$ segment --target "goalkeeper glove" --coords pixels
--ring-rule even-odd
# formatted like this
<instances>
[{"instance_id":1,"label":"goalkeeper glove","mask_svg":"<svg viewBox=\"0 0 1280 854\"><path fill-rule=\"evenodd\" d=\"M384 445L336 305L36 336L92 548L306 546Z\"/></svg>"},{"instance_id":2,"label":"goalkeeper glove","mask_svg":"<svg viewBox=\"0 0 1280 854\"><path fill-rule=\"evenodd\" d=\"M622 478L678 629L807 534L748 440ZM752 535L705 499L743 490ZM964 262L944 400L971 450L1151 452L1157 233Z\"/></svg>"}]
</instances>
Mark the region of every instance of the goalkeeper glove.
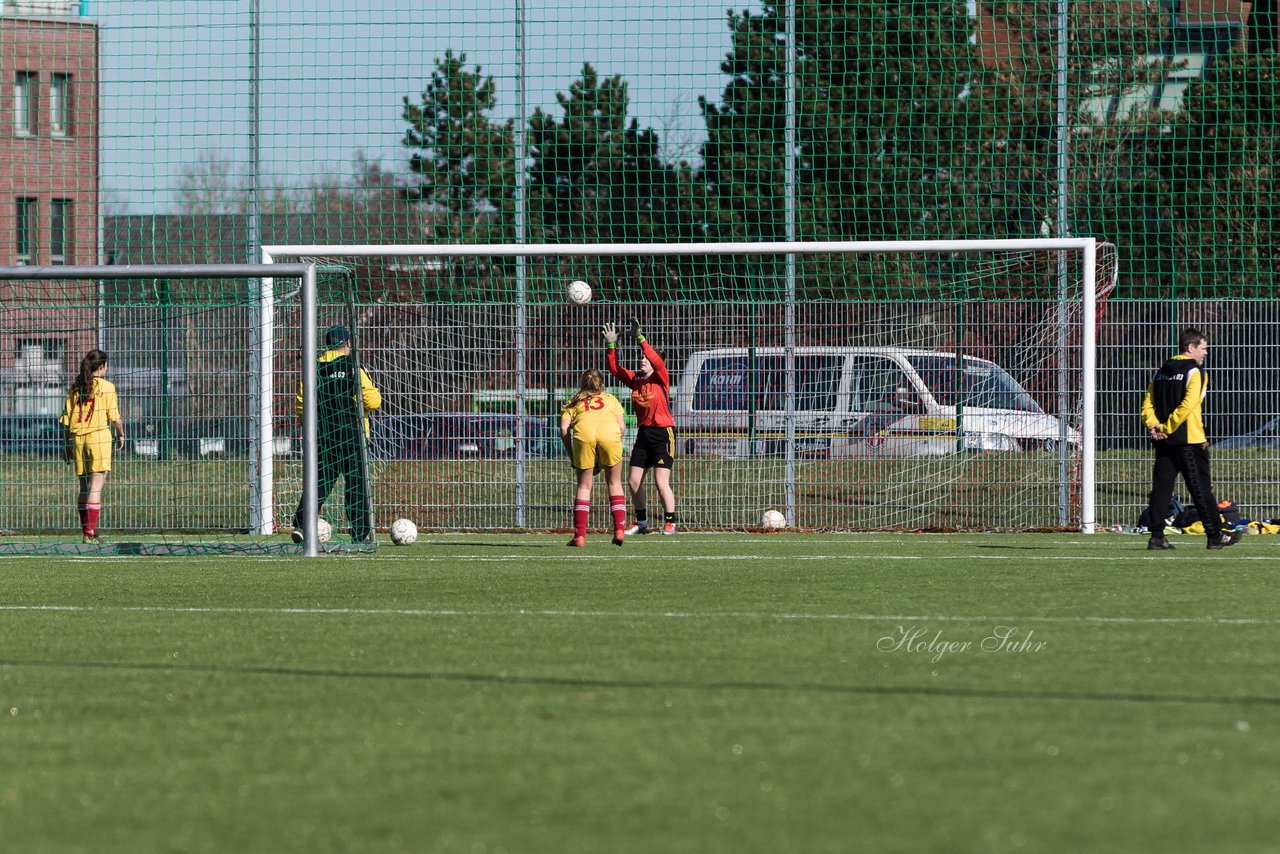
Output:
<instances>
[{"instance_id":1,"label":"goalkeeper glove","mask_svg":"<svg viewBox=\"0 0 1280 854\"><path fill-rule=\"evenodd\" d=\"M632 317L631 322L632 331L634 336L638 341L642 342L646 340L642 332L638 319Z\"/></svg>"},{"instance_id":2,"label":"goalkeeper glove","mask_svg":"<svg viewBox=\"0 0 1280 854\"><path fill-rule=\"evenodd\" d=\"M618 334L614 323L610 322L606 322L602 327L602 335L608 346L611 349L616 347L618 339Z\"/></svg>"}]
</instances>

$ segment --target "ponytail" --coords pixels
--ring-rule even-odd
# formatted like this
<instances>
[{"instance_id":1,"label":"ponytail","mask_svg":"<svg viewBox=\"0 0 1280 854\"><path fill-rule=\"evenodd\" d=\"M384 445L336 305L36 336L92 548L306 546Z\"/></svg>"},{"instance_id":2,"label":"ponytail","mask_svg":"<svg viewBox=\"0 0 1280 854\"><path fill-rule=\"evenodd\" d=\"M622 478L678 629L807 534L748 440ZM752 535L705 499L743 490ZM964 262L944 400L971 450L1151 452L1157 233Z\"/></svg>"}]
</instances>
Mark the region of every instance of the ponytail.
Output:
<instances>
[{"instance_id":1,"label":"ponytail","mask_svg":"<svg viewBox=\"0 0 1280 854\"><path fill-rule=\"evenodd\" d=\"M602 372L593 368L584 372L579 389L568 403L570 407L575 406L590 397L603 393L604 389L604 384Z\"/></svg>"},{"instance_id":2,"label":"ponytail","mask_svg":"<svg viewBox=\"0 0 1280 854\"><path fill-rule=\"evenodd\" d=\"M103 350L95 349L88 352L82 359L77 376L72 386L78 397L78 402L83 402L93 398L94 373L108 362L108 356Z\"/></svg>"}]
</instances>

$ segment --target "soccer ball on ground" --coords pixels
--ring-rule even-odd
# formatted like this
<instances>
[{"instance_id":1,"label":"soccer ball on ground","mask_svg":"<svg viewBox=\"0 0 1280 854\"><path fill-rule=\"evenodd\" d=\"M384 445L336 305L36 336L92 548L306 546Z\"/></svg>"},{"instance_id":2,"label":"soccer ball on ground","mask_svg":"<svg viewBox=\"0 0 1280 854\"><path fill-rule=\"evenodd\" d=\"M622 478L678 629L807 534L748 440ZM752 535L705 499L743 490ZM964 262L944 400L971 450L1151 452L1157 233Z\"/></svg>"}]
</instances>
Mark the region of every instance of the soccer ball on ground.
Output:
<instances>
[{"instance_id":1,"label":"soccer ball on ground","mask_svg":"<svg viewBox=\"0 0 1280 854\"><path fill-rule=\"evenodd\" d=\"M580 280L575 280L568 285L566 289L566 295L568 300L575 305L584 305L590 302L592 298L592 290L590 286L587 282Z\"/></svg>"},{"instance_id":2,"label":"soccer ball on ground","mask_svg":"<svg viewBox=\"0 0 1280 854\"><path fill-rule=\"evenodd\" d=\"M332 536L332 525L326 520L322 518L317 520L317 530L319 542L322 543L328 542ZM291 531L291 538L294 543L302 543L304 539L302 529L298 528Z\"/></svg>"},{"instance_id":3,"label":"soccer ball on ground","mask_svg":"<svg viewBox=\"0 0 1280 854\"><path fill-rule=\"evenodd\" d=\"M779 511L770 509L764 512L761 519L761 526L766 529L781 529L787 527L787 521L784 515Z\"/></svg>"},{"instance_id":4,"label":"soccer ball on ground","mask_svg":"<svg viewBox=\"0 0 1280 854\"><path fill-rule=\"evenodd\" d=\"M415 523L407 519L402 518L393 522L390 527L390 535L391 539L394 544L403 546L413 544L416 540L418 535L418 531Z\"/></svg>"}]
</instances>

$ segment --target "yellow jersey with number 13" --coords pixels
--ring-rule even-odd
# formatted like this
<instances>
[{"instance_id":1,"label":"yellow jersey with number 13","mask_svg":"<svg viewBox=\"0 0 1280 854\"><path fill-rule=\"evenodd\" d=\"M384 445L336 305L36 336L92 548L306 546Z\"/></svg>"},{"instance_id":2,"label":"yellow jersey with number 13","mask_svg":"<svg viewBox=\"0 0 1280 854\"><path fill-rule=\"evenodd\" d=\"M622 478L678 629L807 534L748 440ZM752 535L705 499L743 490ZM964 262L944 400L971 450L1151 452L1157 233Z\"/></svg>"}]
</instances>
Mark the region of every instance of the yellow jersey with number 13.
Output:
<instances>
[{"instance_id":1,"label":"yellow jersey with number 13","mask_svg":"<svg viewBox=\"0 0 1280 854\"><path fill-rule=\"evenodd\" d=\"M621 442L622 435L618 425L618 420L623 414L623 409L617 398L608 393L602 393L563 407L561 419L568 418L575 442L601 443L610 441Z\"/></svg>"}]
</instances>

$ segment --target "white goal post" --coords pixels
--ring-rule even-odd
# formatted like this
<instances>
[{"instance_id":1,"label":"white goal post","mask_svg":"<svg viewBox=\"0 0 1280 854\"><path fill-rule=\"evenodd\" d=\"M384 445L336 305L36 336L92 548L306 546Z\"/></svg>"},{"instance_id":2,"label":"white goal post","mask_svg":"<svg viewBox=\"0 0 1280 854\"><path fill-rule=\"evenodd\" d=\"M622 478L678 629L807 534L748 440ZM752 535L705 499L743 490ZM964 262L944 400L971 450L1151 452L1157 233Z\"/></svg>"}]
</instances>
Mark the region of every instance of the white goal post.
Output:
<instances>
[{"instance_id":1,"label":"white goal post","mask_svg":"<svg viewBox=\"0 0 1280 854\"><path fill-rule=\"evenodd\" d=\"M864 241L572 244L269 245L262 247L262 264L272 265L285 258L319 264L354 258L523 258L641 256L774 256L787 259L787 273L784 347L787 383L785 431L786 498L782 501L788 519L796 518L794 378L796 351L794 260L796 256L927 253L953 253L958 254L1064 252L1079 253L1078 295L1068 295L1064 287L1057 300L1079 300L1079 349L1075 380L1066 376L1067 368L1058 366L1060 389L1068 384L1079 392L1079 529L1087 534L1095 530L1096 354L1098 241L1093 238L1041 238L1033 239ZM528 296L525 281L524 263L517 263L513 290L514 320L514 416L523 424L525 399L529 389L525 360ZM515 447L515 527L525 527L525 459L522 442ZM303 436L308 457L314 457L314 423ZM315 305L315 279L305 284L304 304ZM315 322L312 314L303 335L314 342ZM271 407L269 393L258 403L266 411ZM263 279L263 295L271 293L271 280ZM269 346L270 330L263 330L263 346ZM261 421L270 428L269 417Z\"/></svg>"},{"instance_id":2,"label":"white goal post","mask_svg":"<svg viewBox=\"0 0 1280 854\"><path fill-rule=\"evenodd\" d=\"M39 292L1 307L14 319L13 329L21 329L24 315L30 323L49 324L46 315L61 311L62 333L72 332L102 343L107 322L104 282L239 279L256 283L276 277L298 280L300 293L314 297L316 290L316 267L308 263L270 264L235 264L133 265L73 265L0 267L0 281L14 287L49 281L81 281L87 286L76 293L84 297L80 302ZM248 309L248 399L252 401L253 431L247 438L247 467L248 484L240 483L234 494L247 498L247 507L234 509L233 520L218 523L223 530L234 526L240 533L270 534L274 532L275 453L271 406L274 382L274 362L280 351L274 337L276 296L273 289L248 287L249 302L236 305ZM314 499L316 488L315 454L304 454L302 485ZM314 389L316 378L315 358L301 358L303 381ZM308 533L305 553L316 554L315 513L304 518ZM134 451L134 457L163 459L166 450L151 439L152 451ZM315 448L315 413L313 404L305 421L311 432L310 447ZM66 544L34 541L19 543L14 547L55 548ZM155 530L155 521L132 521L127 530ZM39 532L50 524L42 518L33 522L19 522L17 527L32 526ZM308 349L304 327L302 353L315 353L314 324ZM130 544L144 554L153 544ZM171 542L169 551L158 549L154 553L179 553ZM136 513L138 517L157 518L154 514ZM238 394L236 389L225 389L223 394ZM193 314L189 321L200 322Z\"/></svg>"}]
</instances>

